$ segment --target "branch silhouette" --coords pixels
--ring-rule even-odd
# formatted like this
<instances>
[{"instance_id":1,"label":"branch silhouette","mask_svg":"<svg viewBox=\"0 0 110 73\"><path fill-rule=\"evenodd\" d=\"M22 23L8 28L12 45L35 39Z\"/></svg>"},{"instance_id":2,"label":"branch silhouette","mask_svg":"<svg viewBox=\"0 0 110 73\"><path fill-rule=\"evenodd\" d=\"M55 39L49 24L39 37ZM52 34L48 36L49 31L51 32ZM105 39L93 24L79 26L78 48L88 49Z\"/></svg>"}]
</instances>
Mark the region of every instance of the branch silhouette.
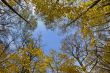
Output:
<instances>
[{"instance_id":1,"label":"branch silhouette","mask_svg":"<svg viewBox=\"0 0 110 73\"><path fill-rule=\"evenodd\" d=\"M10 11L11 10L21 18L25 21L30 24L29 21L28 21L17 12L15 11L17 10L13 9L14 8L10 5L9 4L6 0L1 0L8 8L9 6Z\"/></svg>"}]
</instances>

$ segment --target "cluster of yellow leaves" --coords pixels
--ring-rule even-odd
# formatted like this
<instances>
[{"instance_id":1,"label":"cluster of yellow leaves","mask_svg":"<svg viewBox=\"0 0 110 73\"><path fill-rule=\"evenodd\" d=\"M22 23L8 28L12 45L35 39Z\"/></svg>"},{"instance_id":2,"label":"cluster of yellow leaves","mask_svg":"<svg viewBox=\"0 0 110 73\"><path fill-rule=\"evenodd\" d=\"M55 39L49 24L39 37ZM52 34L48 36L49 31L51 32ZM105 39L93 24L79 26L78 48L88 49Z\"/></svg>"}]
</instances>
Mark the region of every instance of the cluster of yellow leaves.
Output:
<instances>
[{"instance_id":1,"label":"cluster of yellow leaves","mask_svg":"<svg viewBox=\"0 0 110 73\"><path fill-rule=\"evenodd\" d=\"M61 72L68 73L81 73L73 66L69 66L65 65L67 66L62 66L60 69Z\"/></svg>"},{"instance_id":2,"label":"cluster of yellow leaves","mask_svg":"<svg viewBox=\"0 0 110 73\"><path fill-rule=\"evenodd\" d=\"M27 48L25 48L25 51L30 53L35 56L39 57L43 57L44 56L43 51L39 48L34 48L34 45L33 44L29 44Z\"/></svg>"},{"instance_id":3,"label":"cluster of yellow leaves","mask_svg":"<svg viewBox=\"0 0 110 73\"><path fill-rule=\"evenodd\" d=\"M26 19L28 19L29 15L29 13L28 9L24 9L23 11L22 9L22 16Z\"/></svg>"},{"instance_id":4,"label":"cluster of yellow leaves","mask_svg":"<svg viewBox=\"0 0 110 73\"><path fill-rule=\"evenodd\" d=\"M97 25L104 24L102 23L106 22L107 19L106 18L105 13L102 8L99 8L95 7L93 8L87 12L87 13L83 15L82 20L83 18L82 23L88 24L88 25L93 27Z\"/></svg>"},{"instance_id":5,"label":"cluster of yellow leaves","mask_svg":"<svg viewBox=\"0 0 110 73\"><path fill-rule=\"evenodd\" d=\"M6 58L6 62L2 62L6 65L3 67L1 62L0 65L1 63L0 67L0 71L3 71L0 73L6 73L4 72L9 73L20 72L22 68L23 68L29 71L30 73L32 70L32 66L34 62L32 58L32 57L35 58L36 58L40 61L36 63L36 66L39 66L39 70L42 71L46 70L47 67L50 62L52 61L51 58L48 57L48 58L45 57L42 50L39 48L35 48L33 44L29 44L27 47L23 48L19 48L18 51L17 51L14 53L9 54L7 60ZM2 52L2 50L4 46L1 44L0 45L1 54ZM5 59L1 58L0 61L0 62ZM6 53L4 52L3 52L4 55ZM4 56L3 56L4 58L6 57Z\"/></svg>"},{"instance_id":6,"label":"cluster of yellow leaves","mask_svg":"<svg viewBox=\"0 0 110 73\"><path fill-rule=\"evenodd\" d=\"M5 63L8 67L9 65L9 68L7 68L6 67L5 72L9 72L10 73L10 71L13 72L19 72L22 70L19 70L23 68L22 67L27 70L31 73L32 69L32 68L35 64L36 73L37 72L45 73L50 63L53 62L52 58L50 57L48 57L44 55L42 50L39 48L35 48L33 44L29 44L27 47L23 48L19 48L17 52L15 53L10 54L9 57L8 61ZM33 57L37 60L35 61L33 61L32 57Z\"/></svg>"},{"instance_id":7,"label":"cluster of yellow leaves","mask_svg":"<svg viewBox=\"0 0 110 73\"><path fill-rule=\"evenodd\" d=\"M90 41L90 47L93 48L96 44L96 40L93 36Z\"/></svg>"},{"instance_id":8,"label":"cluster of yellow leaves","mask_svg":"<svg viewBox=\"0 0 110 73\"><path fill-rule=\"evenodd\" d=\"M110 6L105 6L103 9L105 13L106 13L110 12Z\"/></svg>"},{"instance_id":9,"label":"cluster of yellow leaves","mask_svg":"<svg viewBox=\"0 0 110 73\"><path fill-rule=\"evenodd\" d=\"M0 54L3 52L4 46L3 44L0 44Z\"/></svg>"},{"instance_id":10,"label":"cluster of yellow leaves","mask_svg":"<svg viewBox=\"0 0 110 73\"><path fill-rule=\"evenodd\" d=\"M36 68L39 72L44 73L46 73L46 69L48 65L44 62L39 62L37 63L36 64Z\"/></svg>"},{"instance_id":11,"label":"cluster of yellow leaves","mask_svg":"<svg viewBox=\"0 0 110 73\"><path fill-rule=\"evenodd\" d=\"M10 73L19 72L19 70L18 66L14 64L10 64L8 68L7 68L5 72Z\"/></svg>"},{"instance_id":12,"label":"cluster of yellow leaves","mask_svg":"<svg viewBox=\"0 0 110 73\"><path fill-rule=\"evenodd\" d=\"M47 56L44 60L45 63L50 64L52 62L53 62L52 58L48 57Z\"/></svg>"},{"instance_id":13,"label":"cluster of yellow leaves","mask_svg":"<svg viewBox=\"0 0 110 73\"><path fill-rule=\"evenodd\" d=\"M18 68L15 64L12 64L12 63L8 61L9 56L6 52L5 45L4 44L0 44L0 73L7 73L18 72L19 69ZM15 58L17 58L15 54L15 56L13 55L12 54L13 58L12 56L13 60Z\"/></svg>"},{"instance_id":14,"label":"cluster of yellow leaves","mask_svg":"<svg viewBox=\"0 0 110 73\"><path fill-rule=\"evenodd\" d=\"M63 59L68 58L67 54L59 54L59 57Z\"/></svg>"},{"instance_id":15,"label":"cluster of yellow leaves","mask_svg":"<svg viewBox=\"0 0 110 73\"><path fill-rule=\"evenodd\" d=\"M5 51L5 45L4 44L0 44L0 62L1 62L7 57L7 53Z\"/></svg>"},{"instance_id":16,"label":"cluster of yellow leaves","mask_svg":"<svg viewBox=\"0 0 110 73\"><path fill-rule=\"evenodd\" d=\"M15 70L17 69L17 67L19 68L19 65L20 65L25 68L25 69L30 70L30 64L31 64L31 60L30 60L30 57L26 55L26 53L24 53L24 51L22 50L23 52L20 52L20 53L15 53L10 55L9 59L11 63L11 61L15 62L15 65L16 67L15 67ZM13 65L14 63L10 65ZM12 69L11 71L13 71ZM15 72L17 72L16 70ZM17 63L18 63L18 64ZM12 67L13 67L13 66ZM12 68L13 69L13 68Z\"/></svg>"},{"instance_id":17,"label":"cluster of yellow leaves","mask_svg":"<svg viewBox=\"0 0 110 73\"><path fill-rule=\"evenodd\" d=\"M43 57L43 59L41 59L37 62L36 63L36 68L39 72L44 73L46 73L47 68L49 68L49 65L53 62L52 58L48 57L44 56L46 57Z\"/></svg>"},{"instance_id":18,"label":"cluster of yellow leaves","mask_svg":"<svg viewBox=\"0 0 110 73\"><path fill-rule=\"evenodd\" d=\"M81 33L82 33L84 38L88 36L89 32L90 34L91 32L90 28L86 25L83 25L82 30L81 28Z\"/></svg>"},{"instance_id":19,"label":"cluster of yellow leaves","mask_svg":"<svg viewBox=\"0 0 110 73\"><path fill-rule=\"evenodd\" d=\"M33 0L33 3L36 4L37 11L43 13L41 14L45 15L47 21L52 21L54 19L58 19L62 17L62 16L66 16L68 12L69 13L72 12L70 11L76 8L74 8L69 6L65 6L62 4L57 3L53 2L50 0L44 0L46 1L42 0ZM71 18L70 14L69 17ZM72 17L73 17L73 16L72 15Z\"/></svg>"},{"instance_id":20,"label":"cluster of yellow leaves","mask_svg":"<svg viewBox=\"0 0 110 73\"><path fill-rule=\"evenodd\" d=\"M103 57L106 63L108 62L109 64L110 58L110 41L108 42L107 43L104 48L104 57Z\"/></svg>"},{"instance_id":21,"label":"cluster of yellow leaves","mask_svg":"<svg viewBox=\"0 0 110 73\"><path fill-rule=\"evenodd\" d=\"M80 73L75 65L73 65L74 61L74 59L67 59L67 61L66 59L62 65L61 63L61 66L59 68L60 71L66 73Z\"/></svg>"},{"instance_id":22,"label":"cluster of yellow leaves","mask_svg":"<svg viewBox=\"0 0 110 73\"><path fill-rule=\"evenodd\" d=\"M8 2L11 6L15 6L16 5L16 1L15 3L16 0L15 1L13 0L8 0Z\"/></svg>"}]
</instances>

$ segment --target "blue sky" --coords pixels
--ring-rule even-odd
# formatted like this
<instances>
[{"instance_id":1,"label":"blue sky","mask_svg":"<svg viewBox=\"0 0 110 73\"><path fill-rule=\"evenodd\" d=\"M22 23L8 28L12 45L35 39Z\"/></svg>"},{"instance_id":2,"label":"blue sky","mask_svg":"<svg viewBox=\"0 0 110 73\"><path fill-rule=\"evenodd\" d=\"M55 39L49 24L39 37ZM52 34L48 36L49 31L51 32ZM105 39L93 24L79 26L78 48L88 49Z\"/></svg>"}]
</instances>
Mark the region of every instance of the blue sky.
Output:
<instances>
[{"instance_id":1,"label":"blue sky","mask_svg":"<svg viewBox=\"0 0 110 73\"><path fill-rule=\"evenodd\" d=\"M43 49L45 53L50 53L48 52L52 49L56 49L55 50L59 51L60 47L60 43L62 38L64 38L60 35L58 35L58 31L57 30L53 31L48 29L47 30L43 22L42 21L38 21L38 25L36 29L33 34L33 37L37 37L39 33L40 34L42 35L42 39Z\"/></svg>"},{"instance_id":2,"label":"blue sky","mask_svg":"<svg viewBox=\"0 0 110 73\"><path fill-rule=\"evenodd\" d=\"M49 29L47 29L45 25L42 21L43 20L38 20L38 25L34 32L33 33L33 37L36 38L39 34L42 35L41 41L42 40L41 42L43 46L42 48L47 55L51 49L53 49L57 51L58 52L59 51L60 53L61 42L64 37L70 34L74 34L75 32L76 30L77 32L77 28L72 29L68 32L70 33L64 34L60 34L59 36L60 31L59 33L58 29L56 29L53 31Z\"/></svg>"}]
</instances>

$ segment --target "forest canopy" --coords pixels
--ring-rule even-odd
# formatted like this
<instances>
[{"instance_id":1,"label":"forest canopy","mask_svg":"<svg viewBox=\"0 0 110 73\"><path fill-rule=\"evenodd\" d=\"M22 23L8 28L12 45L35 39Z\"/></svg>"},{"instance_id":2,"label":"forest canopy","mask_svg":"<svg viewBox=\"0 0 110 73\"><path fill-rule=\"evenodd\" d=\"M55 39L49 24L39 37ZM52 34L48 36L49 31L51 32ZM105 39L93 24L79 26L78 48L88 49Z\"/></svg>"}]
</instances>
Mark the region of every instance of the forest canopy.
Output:
<instances>
[{"instance_id":1,"label":"forest canopy","mask_svg":"<svg viewBox=\"0 0 110 73\"><path fill-rule=\"evenodd\" d=\"M109 73L110 71L110 0L0 0L0 73ZM61 45L60 49L59 47L60 52L55 49L56 48L50 50L48 54L45 54L44 48L42 46L42 35L36 35L37 39L32 37L32 33L37 29L38 29L38 23L39 19L42 21L48 30L55 31L55 29L59 29L61 35L62 34L66 36L62 38ZM55 44L54 42L50 44L49 45ZM45 39L49 39L51 38L47 38ZM71 34L68 33L71 32ZM59 45L54 45L57 46Z\"/></svg>"}]
</instances>

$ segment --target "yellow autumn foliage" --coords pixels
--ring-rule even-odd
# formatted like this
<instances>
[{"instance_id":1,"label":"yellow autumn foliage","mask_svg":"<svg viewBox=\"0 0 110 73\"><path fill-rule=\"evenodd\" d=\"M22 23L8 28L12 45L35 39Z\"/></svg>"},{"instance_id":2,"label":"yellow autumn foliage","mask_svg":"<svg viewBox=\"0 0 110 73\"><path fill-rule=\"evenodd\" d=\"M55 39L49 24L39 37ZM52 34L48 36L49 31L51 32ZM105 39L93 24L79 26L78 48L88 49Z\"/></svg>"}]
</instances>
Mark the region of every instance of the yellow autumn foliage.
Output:
<instances>
[{"instance_id":1,"label":"yellow autumn foliage","mask_svg":"<svg viewBox=\"0 0 110 73\"><path fill-rule=\"evenodd\" d=\"M13 0L8 0L8 2L11 6L15 6L16 4L17 3Z\"/></svg>"},{"instance_id":2,"label":"yellow autumn foliage","mask_svg":"<svg viewBox=\"0 0 110 73\"><path fill-rule=\"evenodd\" d=\"M108 42L107 43L104 48L104 57L103 57L106 63L107 61L109 64L110 58L110 41Z\"/></svg>"}]
</instances>

